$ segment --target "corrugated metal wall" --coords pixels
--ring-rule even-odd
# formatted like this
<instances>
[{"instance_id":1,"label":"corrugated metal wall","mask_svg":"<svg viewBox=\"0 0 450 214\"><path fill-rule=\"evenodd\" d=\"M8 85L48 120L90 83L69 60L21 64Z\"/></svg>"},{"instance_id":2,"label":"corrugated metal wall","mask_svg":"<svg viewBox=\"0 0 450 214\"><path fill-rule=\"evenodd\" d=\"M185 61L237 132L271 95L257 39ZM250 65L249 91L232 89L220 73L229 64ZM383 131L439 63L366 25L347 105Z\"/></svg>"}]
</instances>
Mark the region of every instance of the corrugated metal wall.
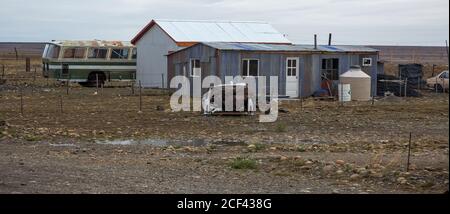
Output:
<instances>
[{"instance_id":1,"label":"corrugated metal wall","mask_svg":"<svg viewBox=\"0 0 450 214\"><path fill-rule=\"evenodd\" d=\"M192 47L169 56L169 79L175 75L183 75L183 66L186 66L186 72L189 77L189 62L191 58L196 58L201 60L202 72L202 78L209 75L217 75L224 81L226 76L236 76L241 75L241 63L242 59L259 59L259 76L266 76L266 87L270 87L269 76L278 76L279 94L286 95L286 57L298 57L300 65L299 68L299 87L301 90L300 94L304 97L310 96L316 91L321 88L321 65L322 59L335 58L339 58L339 73L341 74L349 70L351 65L361 65L363 57L368 57L372 58L374 63L371 67L365 67L364 69L372 78L372 93L376 93L376 83L377 67L376 63L378 60L377 55L362 55L355 53L323 54L301 53L279 53L243 51L220 51L201 44Z\"/></svg>"},{"instance_id":2,"label":"corrugated metal wall","mask_svg":"<svg viewBox=\"0 0 450 214\"><path fill-rule=\"evenodd\" d=\"M377 69L378 56L375 54L371 54L349 53L333 53L329 54L322 54L319 56L318 67L314 71L314 73L319 74L318 79L319 83L319 87L315 87L316 89L320 89L320 85L321 77L320 79L321 69L321 65L322 59L326 59L335 58L339 59L339 74L342 74L349 70L352 65L358 65L362 66L362 62L363 58L372 58L372 66L368 67L362 67L362 70L371 76L372 87L371 94L376 96L377 73L378 67Z\"/></svg>"}]
</instances>

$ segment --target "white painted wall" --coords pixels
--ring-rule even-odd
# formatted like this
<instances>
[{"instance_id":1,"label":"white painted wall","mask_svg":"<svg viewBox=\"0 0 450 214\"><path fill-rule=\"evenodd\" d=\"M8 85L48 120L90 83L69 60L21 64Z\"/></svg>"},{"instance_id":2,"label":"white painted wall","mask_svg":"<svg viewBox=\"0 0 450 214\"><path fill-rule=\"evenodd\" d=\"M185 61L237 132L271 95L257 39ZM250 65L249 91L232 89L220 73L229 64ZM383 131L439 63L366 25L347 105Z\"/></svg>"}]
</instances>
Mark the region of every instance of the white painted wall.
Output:
<instances>
[{"instance_id":1,"label":"white painted wall","mask_svg":"<svg viewBox=\"0 0 450 214\"><path fill-rule=\"evenodd\" d=\"M156 87L160 88L164 82L163 86L165 89L168 85L167 80L167 55L169 51L175 51L179 49L179 48L173 40L157 25L154 25L149 31L145 33L143 37L136 43L138 53L137 60L137 76L136 74L137 81L141 81L142 87ZM162 75L164 75L164 79L163 81Z\"/></svg>"}]
</instances>

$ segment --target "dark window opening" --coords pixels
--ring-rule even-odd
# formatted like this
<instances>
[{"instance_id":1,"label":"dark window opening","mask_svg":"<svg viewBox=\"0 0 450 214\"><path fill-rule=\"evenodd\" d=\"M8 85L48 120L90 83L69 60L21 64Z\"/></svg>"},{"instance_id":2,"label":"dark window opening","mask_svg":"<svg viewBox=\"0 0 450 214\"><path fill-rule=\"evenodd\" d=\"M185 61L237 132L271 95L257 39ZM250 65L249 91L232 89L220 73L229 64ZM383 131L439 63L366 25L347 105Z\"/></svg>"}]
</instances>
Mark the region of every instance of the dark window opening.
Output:
<instances>
[{"instance_id":1,"label":"dark window opening","mask_svg":"<svg viewBox=\"0 0 450 214\"><path fill-rule=\"evenodd\" d=\"M134 48L132 50L132 59L137 59L137 50L138 49Z\"/></svg>"},{"instance_id":2,"label":"dark window opening","mask_svg":"<svg viewBox=\"0 0 450 214\"><path fill-rule=\"evenodd\" d=\"M129 49L112 49L111 58L112 59L128 59L128 57Z\"/></svg>"},{"instance_id":3,"label":"dark window opening","mask_svg":"<svg viewBox=\"0 0 450 214\"><path fill-rule=\"evenodd\" d=\"M107 55L108 49L102 48L94 48L89 50L88 58L93 58L102 59L106 59Z\"/></svg>"},{"instance_id":4,"label":"dark window opening","mask_svg":"<svg viewBox=\"0 0 450 214\"><path fill-rule=\"evenodd\" d=\"M339 59L335 58L331 58L333 59L322 59L322 79L331 80L339 80Z\"/></svg>"},{"instance_id":5,"label":"dark window opening","mask_svg":"<svg viewBox=\"0 0 450 214\"><path fill-rule=\"evenodd\" d=\"M200 76L201 74L201 67L200 60L198 59L191 59L190 64L190 76Z\"/></svg>"},{"instance_id":6,"label":"dark window opening","mask_svg":"<svg viewBox=\"0 0 450 214\"><path fill-rule=\"evenodd\" d=\"M64 58L75 58L79 59L80 58L84 58L86 50L85 48L68 48L64 50Z\"/></svg>"},{"instance_id":7,"label":"dark window opening","mask_svg":"<svg viewBox=\"0 0 450 214\"><path fill-rule=\"evenodd\" d=\"M63 64L62 67L62 74L66 75L69 74L69 65L67 64Z\"/></svg>"},{"instance_id":8,"label":"dark window opening","mask_svg":"<svg viewBox=\"0 0 450 214\"><path fill-rule=\"evenodd\" d=\"M258 60L250 59L245 59L243 60L242 61L242 75L245 76L258 76L259 70L258 72L259 67L259 65L258 67L259 62Z\"/></svg>"}]
</instances>

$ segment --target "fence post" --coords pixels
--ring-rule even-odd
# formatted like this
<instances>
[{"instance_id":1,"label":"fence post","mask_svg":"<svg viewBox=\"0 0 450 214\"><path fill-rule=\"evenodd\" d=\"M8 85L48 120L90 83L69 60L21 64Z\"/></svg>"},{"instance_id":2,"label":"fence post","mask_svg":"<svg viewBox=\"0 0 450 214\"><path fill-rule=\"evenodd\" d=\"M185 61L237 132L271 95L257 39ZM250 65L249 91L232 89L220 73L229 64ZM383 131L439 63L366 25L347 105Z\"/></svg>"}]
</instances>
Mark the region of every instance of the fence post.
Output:
<instances>
[{"instance_id":1,"label":"fence post","mask_svg":"<svg viewBox=\"0 0 450 214\"><path fill-rule=\"evenodd\" d=\"M407 165L406 171L408 172L409 170L410 162L411 146L412 137L412 133L410 131L409 136L409 141L408 150Z\"/></svg>"},{"instance_id":2,"label":"fence post","mask_svg":"<svg viewBox=\"0 0 450 214\"><path fill-rule=\"evenodd\" d=\"M446 87L445 80L446 79L442 78L442 89L443 93L446 93L446 89L444 88Z\"/></svg>"},{"instance_id":3,"label":"fence post","mask_svg":"<svg viewBox=\"0 0 450 214\"><path fill-rule=\"evenodd\" d=\"M34 69L33 82L34 83L36 79L37 68L35 67Z\"/></svg>"},{"instance_id":4,"label":"fence post","mask_svg":"<svg viewBox=\"0 0 450 214\"><path fill-rule=\"evenodd\" d=\"M161 88L164 88L164 75L165 74L161 73Z\"/></svg>"},{"instance_id":5,"label":"fence post","mask_svg":"<svg viewBox=\"0 0 450 214\"><path fill-rule=\"evenodd\" d=\"M69 90L70 78L70 74L66 82L66 94L69 95Z\"/></svg>"},{"instance_id":6,"label":"fence post","mask_svg":"<svg viewBox=\"0 0 450 214\"><path fill-rule=\"evenodd\" d=\"M59 96L60 100L59 99L60 103L60 112L62 115L63 111L63 99L61 95Z\"/></svg>"},{"instance_id":7,"label":"fence post","mask_svg":"<svg viewBox=\"0 0 450 214\"><path fill-rule=\"evenodd\" d=\"M31 67L30 64L30 58L28 57L24 60L26 60L26 69L25 67L26 72L30 72Z\"/></svg>"},{"instance_id":8,"label":"fence post","mask_svg":"<svg viewBox=\"0 0 450 214\"><path fill-rule=\"evenodd\" d=\"M98 74L96 74L96 91L98 94L99 81Z\"/></svg>"},{"instance_id":9,"label":"fence post","mask_svg":"<svg viewBox=\"0 0 450 214\"><path fill-rule=\"evenodd\" d=\"M300 84L299 94L300 100L301 111L303 111L303 104L302 89L302 85Z\"/></svg>"},{"instance_id":10,"label":"fence post","mask_svg":"<svg viewBox=\"0 0 450 214\"><path fill-rule=\"evenodd\" d=\"M438 91L438 78L436 75L435 88L435 92L437 95Z\"/></svg>"},{"instance_id":11,"label":"fence post","mask_svg":"<svg viewBox=\"0 0 450 214\"><path fill-rule=\"evenodd\" d=\"M139 79L139 112L142 112L142 89L141 82Z\"/></svg>"},{"instance_id":12,"label":"fence post","mask_svg":"<svg viewBox=\"0 0 450 214\"><path fill-rule=\"evenodd\" d=\"M131 89L132 95L136 94L135 93L134 88L135 90L134 86L135 88L136 77L135 73L132 74Z\"/></svg>"},{"instance_id":13,"label":"fence post","mask_svg":"<svg viewBox=\"0 0 450 214\"><path fill-rule=\"evenodd\" d=\"M18 58L18 52L16 47L14 47L15 54L16 60L17 62Z\"/></svg>"},{"instance_id":14,"label":"fence post","mask_svg":"<svg viewBox=\"0 0 450 214\"><path fill-rule=\"evenodd\" d=\"M405 92L404 97L407 97L407 88L408 78L406 78L404 82L404 94Z\"/></svg>"},{"instance_id":15,"label":"fence post","mask_svg":"<svg viewBox=\"0 0 450 214\"><path fill-rule=\"evenodd\" d=\"M23 90L21 86L19 86L20 98L20 108L21 116L23 116Z\"/></svg>"}]
</instances>

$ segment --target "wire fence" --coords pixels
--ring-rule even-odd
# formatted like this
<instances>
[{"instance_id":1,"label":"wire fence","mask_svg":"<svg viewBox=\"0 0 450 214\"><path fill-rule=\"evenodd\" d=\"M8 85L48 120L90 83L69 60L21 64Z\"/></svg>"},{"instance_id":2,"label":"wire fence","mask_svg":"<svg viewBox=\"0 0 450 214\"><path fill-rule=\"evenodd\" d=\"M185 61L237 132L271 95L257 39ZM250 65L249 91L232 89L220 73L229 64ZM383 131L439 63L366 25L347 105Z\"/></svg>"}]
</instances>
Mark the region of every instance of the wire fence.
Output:
<instances>
[{"instance_id":1,"label":"wire fence","mask_svg":"<svg viewBox=\"0 0 450 214\"><path fill-rule=\"evenodd\" d=\"M0 95L13 95L13 98L9 100L2 99L0 111L13 112L19 113L23 115L28 111L41 110L45 112L45 108L35 108L29 105L53 105L47 108L55 112L64 112L68 105L80 105L80 103L95 103L95 105L102 106L103 109L88 106L94 111L132 111L141 112L149 109L154 110L164 105L166 109L170 108L168 98L172 91L167 89L168 84L167 77L163 73L137 75L138 81L113 81L102 84L98 84L94 87L85 87L73 82L62 82L55 79L44 77L40 60L11 60L0 63ZM336 102L341 106L350 106L365 105L370 106L383 105L383 99L376 100L373 96L371 101L363 102L340 102L336 99L330 101ZM398 94L404 95L408 85L408 80L404 80L398 79ZM308 103L315 102L323 99L319 97L314 99L307 99L303 98L299 99L302 110L308 107ZM142 98L148 96L161 96L157 103L149 99ZM125 102L123 109L117 109L113 107L120 104L109 101ZM444 91L447 91L448 83L443 82ZM128 97L128 99L116 99L119 97ZM76 108L71 108L72 112L76 111ZM314 103L309 106L315 106ZM436 89L434 92L439 93Z\"/></svg>"}]
</instances>

